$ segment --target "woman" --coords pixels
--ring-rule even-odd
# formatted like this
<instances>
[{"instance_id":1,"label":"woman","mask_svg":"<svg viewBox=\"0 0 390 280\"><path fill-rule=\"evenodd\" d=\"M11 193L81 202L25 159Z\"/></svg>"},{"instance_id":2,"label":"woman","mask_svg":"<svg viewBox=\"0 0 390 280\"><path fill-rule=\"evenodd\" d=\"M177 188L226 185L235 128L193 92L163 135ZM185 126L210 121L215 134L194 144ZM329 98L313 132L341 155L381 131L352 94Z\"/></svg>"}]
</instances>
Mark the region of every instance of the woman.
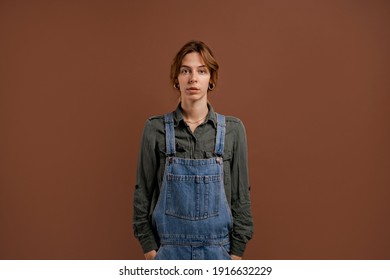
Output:
<instances>
[{"instance_id":1,"label":"woman","mask_svg":"<svg viewBox=\"0 0 390 280\"><path fill-rule=\"evenodd\" d=\"M247 148L245 130L241 121L233 117L228 117L215 113L207 98L209 93L216 87L219 66L208 46L199 41L191 41L184 45L174 58L171 68L171 84L180 94L180 103L174 112L163 116L156 116L148 119L144 128L138 164L137 181L134 197L134 216L133 223L135 236L140 241L146 259L241 259L247 243L252 238L253 224L250 208L249 186L247 162Z\"/></svg>"}]
</instances>

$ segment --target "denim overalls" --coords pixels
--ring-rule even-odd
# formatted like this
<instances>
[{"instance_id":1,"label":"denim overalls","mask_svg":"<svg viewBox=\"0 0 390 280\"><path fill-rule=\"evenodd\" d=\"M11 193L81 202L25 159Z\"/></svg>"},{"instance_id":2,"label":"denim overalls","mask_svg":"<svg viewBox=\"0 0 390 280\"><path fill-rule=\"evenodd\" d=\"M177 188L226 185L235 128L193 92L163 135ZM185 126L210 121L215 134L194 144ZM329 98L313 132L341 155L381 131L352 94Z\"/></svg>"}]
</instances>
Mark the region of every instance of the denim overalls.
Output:
<instances>
[{"instance_id":1,"label":"denim overalls","mask_svg":"<svg viewBox=\"0 0 390 280\"><path fill-rule=\"evenodd\" d=\"M174 260L192 260L215 259L224 260L231 259L229 254L230 240L230 232L232 228L232 214L225 195L223 177L223 157L225 133L225 119L223 115L217 114L217 130L215 148L215 157L206 159L188 159L175 157L175 139L173 117L173 113L168 113L165 117L166 149L167 156L161 192L152 217L154 226L157 230L161 245L155 259Z\"/></svg>"}]
</instances>

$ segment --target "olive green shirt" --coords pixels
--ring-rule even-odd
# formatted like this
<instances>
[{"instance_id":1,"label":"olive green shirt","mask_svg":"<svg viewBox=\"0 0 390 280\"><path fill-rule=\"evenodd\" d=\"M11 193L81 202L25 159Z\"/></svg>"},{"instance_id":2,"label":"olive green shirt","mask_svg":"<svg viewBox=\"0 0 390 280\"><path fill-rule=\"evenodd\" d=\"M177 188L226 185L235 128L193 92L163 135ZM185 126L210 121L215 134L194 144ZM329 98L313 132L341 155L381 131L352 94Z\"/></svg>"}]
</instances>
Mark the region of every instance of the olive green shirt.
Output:
<instances>
[{"instance_id":1,"label":"olive green shirt","mask_svg":"<svg viewBox=\"0 0 390 280\"><path fill-rule=\"evenodd\" d=\"M152 225L151 217L161 190L166 157L166 148L164 115L151 117L147 120L144 128L138 162L136 185L134 196L134 211L133 222L134 234L140 242L144 252L158 249L159 245L158 235ZM250 203L247 155L247 146L245 128L239 119L227 116L224 153L223 158L224 184L225 192L233 217L233 229L231 235L231 254L242 256L247 242L251 239L253 231L253 221L250 207ZM174 123L176 146L176 157L202 159L214 157L214 149L216 137L216 116L212 106L208 104L209 112L205 121L192 132L184 121L180 104L174 112Z\"/></svg>"}]
</instances>

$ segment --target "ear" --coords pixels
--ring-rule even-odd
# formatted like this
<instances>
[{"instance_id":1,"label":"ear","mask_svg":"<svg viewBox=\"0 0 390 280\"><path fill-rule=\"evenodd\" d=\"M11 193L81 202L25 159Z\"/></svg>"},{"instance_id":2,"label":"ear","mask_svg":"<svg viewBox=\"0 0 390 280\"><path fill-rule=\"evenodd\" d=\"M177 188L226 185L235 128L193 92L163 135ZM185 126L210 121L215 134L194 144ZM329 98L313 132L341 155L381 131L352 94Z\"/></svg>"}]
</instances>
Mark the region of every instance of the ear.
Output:
<instances>
[{"instance_id":1,"label":"ear","mask_svg":"<svg viewBox=\"0 0 390 280\"><path fill-rule=\"evenodd\" d=\"M176 90L180 90L180 85L178 79L175 79L173 86Z\"/></svg>"}]
</instances>

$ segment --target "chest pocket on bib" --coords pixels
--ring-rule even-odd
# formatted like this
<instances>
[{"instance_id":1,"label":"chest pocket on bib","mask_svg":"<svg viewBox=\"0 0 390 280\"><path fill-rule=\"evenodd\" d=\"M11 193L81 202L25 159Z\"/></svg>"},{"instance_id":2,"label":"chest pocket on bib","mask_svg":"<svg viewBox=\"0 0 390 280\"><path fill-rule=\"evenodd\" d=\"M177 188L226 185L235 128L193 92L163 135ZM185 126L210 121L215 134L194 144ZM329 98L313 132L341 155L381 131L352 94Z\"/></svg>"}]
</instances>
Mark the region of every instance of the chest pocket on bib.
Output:
<instances>
[{"instance_id":1,"label":"chest pocket on bib","mask_svg":"<svg viewBox=\"0 0 390 280\"><path fill-rule=\"evenodd\" d=\"M218 212L220 200L220 193L221 175L179 175L167 174L167 181L166 214L180 218L190 220L199 220L206 219L210 217L218 215Z\"/></svg>"}]
</instances>

